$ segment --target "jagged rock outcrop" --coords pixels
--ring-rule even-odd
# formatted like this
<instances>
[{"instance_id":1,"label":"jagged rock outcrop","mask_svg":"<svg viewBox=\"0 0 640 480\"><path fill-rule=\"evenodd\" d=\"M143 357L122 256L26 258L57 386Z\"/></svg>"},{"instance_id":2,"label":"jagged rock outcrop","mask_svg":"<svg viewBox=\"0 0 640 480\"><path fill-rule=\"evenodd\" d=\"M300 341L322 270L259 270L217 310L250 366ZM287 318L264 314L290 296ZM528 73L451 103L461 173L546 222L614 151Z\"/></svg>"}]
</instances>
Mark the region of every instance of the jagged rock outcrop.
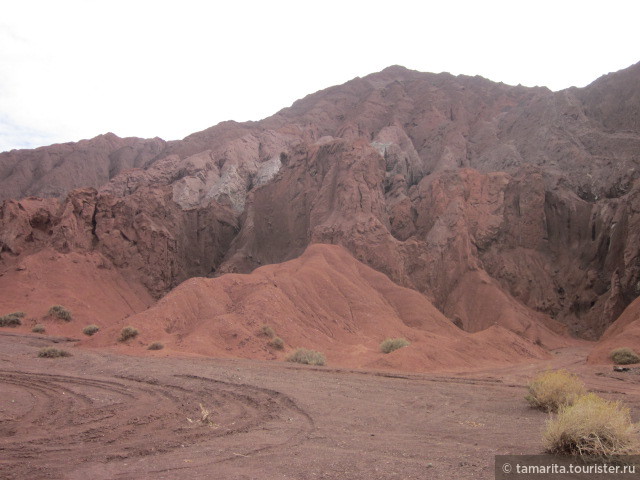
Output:
<instances>
[{"instance_id":1,"label":"jagged rock outcrop","mask_svg":"<svg viewBox=\"0 0 640 480\"><path fill-rule=\"evenodd\" d=\"M185 210L172 201L171 187L166 187L143 188L130 195L119 197L108 194L100 194L94 189L82 189L71 192L65 200L28 198L20 201L5 201L0 208L0 256L5 262L14 261L17 255L27 256L47 247L51 247L62 253L99 251L116 267L143 284L154 296L159 296L189 277L206 275L215 272L238 229L237 217L230 208L211 202L205 207Z\"/></svg>"}]
</instances>

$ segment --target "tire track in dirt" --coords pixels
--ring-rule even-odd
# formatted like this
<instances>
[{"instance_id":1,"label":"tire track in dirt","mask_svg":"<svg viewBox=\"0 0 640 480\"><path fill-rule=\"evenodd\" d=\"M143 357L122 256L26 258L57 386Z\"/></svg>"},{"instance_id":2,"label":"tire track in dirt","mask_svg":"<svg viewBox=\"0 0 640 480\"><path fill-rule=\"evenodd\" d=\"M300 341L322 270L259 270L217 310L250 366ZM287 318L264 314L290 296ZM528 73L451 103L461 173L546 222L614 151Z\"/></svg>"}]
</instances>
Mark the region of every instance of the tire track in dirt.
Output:
<instances>
[{"instance_id":1,"label":"tire track in dirt","mask_svg":"<svg viewBox=\"0 0 640 480\"><path fill-rule=\"evenodd\" d=\"M0 373L0 389L18 399L18 403L0 410L0 478L60 478L73 466L88 462L114 462L169 452L175 449L218 438L221 444L236 436L262 429L270 431L270 437L255 452L301 440L314 427L311 418L288 397L276 391L193 376L177 375L156 379L119 376L107 378L70 376L13 371ZM201 405L211 412L207 422L202 421ZM222 461L237 458L231 454L215 460ZM242 455L250 455L253 451L244 451Z\"/></svg>"},{"instance_id":2,"label":"tire track in dirt","mask_svg":"<svg viewBox=\"0 0 640 480\"><path fill-rule=\"evenodd\" d=\"M182 378L196 379L203 382L210 382L248 389L254 392L259 392L263 395L268 396L272 402L278 403L283 409L304 419L303 425L295 434L278 444L254 450L252 453L265 450L270 448L281 447L286 445L291 446L296 444L309 434L316 426L312 417L291 398L283 393L268 389L245 384L236 384L190 375L181 375ZM248 402L255 403L255 397L245 397Z\"/></svg>"}]
</instances>

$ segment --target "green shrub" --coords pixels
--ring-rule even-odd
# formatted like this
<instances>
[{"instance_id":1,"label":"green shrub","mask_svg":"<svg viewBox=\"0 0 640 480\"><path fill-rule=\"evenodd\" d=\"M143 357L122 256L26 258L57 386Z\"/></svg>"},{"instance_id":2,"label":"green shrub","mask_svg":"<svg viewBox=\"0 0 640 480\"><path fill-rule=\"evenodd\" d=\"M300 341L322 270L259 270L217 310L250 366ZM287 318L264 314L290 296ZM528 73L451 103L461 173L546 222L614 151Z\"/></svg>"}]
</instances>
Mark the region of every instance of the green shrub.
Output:
<instances>
[{"instance_id":1,"label":"green shrub","mask_svg":"<svg viewBox=\"0 0 640 480\"><path fill-rule=\"evenodd\" d=\"M153 342L148 346L148 350L160 350L164 348L164 345L160 342Z\"/></svg>"},{"instance_id":2,"label":"green shrub","mask_svg":"<svg viewBox=\"0 0 640 480\"><path fill-rule=\"evenodd\" d=\"M285 359L289 362L292 362L311 365L317 365L321 366L326 364L326 360L323 354L319 352L302 348L298 348Z\"/></svg>"},{"instance_id":3,"label":"green shrub","mask_svg":"<svg viewBox=\"0 0 640 480\"><path fill-rule=\"evenodd\" d=\"M524 398L534 407L549 412L556 412L562 405L571 405L579 397L585 394L586 390L584 384L577 375L572 374L563 369L556 371L546 371L537 375L528 386L529 394Z\"/></svg>"},{"instance_id":4,"label":"green shrub","mask_svg":"<svg viewBox=\"0 0 640 480\"><path fill-rule=\"evenodd\" d=\"M23 312L16 312L14 313L8 314L0 317L0 327L14 327L18 326L22 324L21 316L15 314Z\"/></svg>"},{"instance_id":5,"label":"green shrub","mask_svg":"<svg viewBox=\"0 0 640 480\"><path fill-rule=\"evenodd\" d=\"M139 331L135 328L131 326L127 326L122 329L120 334L119 341L124 342L132 338L135 338L139 333Z\"/></svg>"},{"instance_id":6,"label":"green shrub","mask_svg":"<svg viewBox=\"0 0 640 480\"><path fill-rule=\"evenodd\" d=\"M98 332L101 329L96 325L92 324L83 328L82 332L87 336L91 336Z\"/></svg>"},{"instance_id":7,"label":"green shrub","mask_svg":"<svg viewBox=\"0 0 640 480\"><path fill-rule=\"evenodd\" d=\"M268 337L269 338L273 338L276 336L275 332L272 327L271 327L267 325L263 325L260 329L260 334Z\"/></svg>"},{"instance_id":8,"label":"green shrub","mask_svg":"<svg viewBox=\"0 0 640 480\"><path fill-rule=\"evenodd\" d=\"M32 332L37 333L44 333L45 331L45 326L42 324L37 324L32 328Z\"/></svg>"},{"instance_id":9,"label":"green shrub","mask_svg":"<svg viewBox=\"0 0 640 480\"><path fill-rule=\"evenodd\" d=\"M614 362L614 363L622 365L640 363L640 357L631 349L627 347L624 347L615 349L611 352L610 357Z\"/></svg>"},{"instance_id":10,"label":"green shrub","mask_svg":"<svg viewBox=\"0 0 640 480\"><path fill-rule=\"evenodd\" d=\"M389 338L385 340L380 344L380 349L383 353L387 354L391 352L410 345L410 342L403 338Z\"/></svg>"},{"instance_id":11,"label":"green shrub","mask_svg":"<svg viewBox=\"0 0 640 480\"><path fill-rule=\"evenodd\" d=\"M64 350L53 347L45 347L38 352L38 357L45 358L50 358L67 357L72 355Z\"/></svg>"},{"instance_id":12,"label":"green shrub","mask_svg":"<svg viewBox=\"0 0 640 480\"><path fill-rule=\"evenodd\" d=\"M280 337L276 337L269 341L268 344L269 346L276 349L281 350L284 348L284 342Z\"/></svg>"},{"instance_id":13,"label":"green shrub","mask_svg":"<svg viewBox=\"0 0 640 480\"><path fill-rule=\"evenodd\" d=\"M585 458L595 458L604 459L617 455L636 454L638 445L637 436L637 425L633 424L630 416L629 409L618 402L608 401L592 393L577 398L572 406L566 405L561 407L556 417L548 421L544 437L545 446L548 453L578 456Z\"/></svg>"},{"instance_id":14,"label":"green shrub","mask_svg":"<svg viewBox=\"0 0 640 480\"><path fill-rule=\"evenodd\" d=\"M55 317L68 322L72 320L72 316L71 312L64 307L60 305L54 305L49 308L48 315Z\"/></svg>"}]
</instances>

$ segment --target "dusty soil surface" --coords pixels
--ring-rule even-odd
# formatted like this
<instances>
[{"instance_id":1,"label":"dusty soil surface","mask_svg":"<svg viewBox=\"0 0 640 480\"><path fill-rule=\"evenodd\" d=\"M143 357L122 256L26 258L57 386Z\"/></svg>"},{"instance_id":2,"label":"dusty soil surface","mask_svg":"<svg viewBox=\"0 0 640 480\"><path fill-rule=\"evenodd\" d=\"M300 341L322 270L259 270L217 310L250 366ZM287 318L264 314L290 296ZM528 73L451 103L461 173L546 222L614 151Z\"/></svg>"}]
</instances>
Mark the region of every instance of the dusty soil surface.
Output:
<instances>
[{"instance_id":1,"label":"dusty soil surface","mask_svg":"<svg viewBox=\"0 0 640 480\"><path fill-rule=\"evenodd\" d=\"M587 346L572 347L556 352L552 360L463 374L411 374L310 367L270 361L165 357L158 351L150 359L79 349L63 339L8 332L0 332L0 477L10 479L64 478L69 479L205 479L410 479L493 478L493 455L541 453L540 437L547 415L529 408L523 398L525 383L534 373L549 366L569 368L581 374L588 386L605 396L626 401L636 421L640 413L640 376L611 372L611 367L586 365ZM72 357L53 359L36 358L40 348L52 345L71 351ZM201 405L210 411L210 423L202 422Z\"/></svg>"}]
</instances>

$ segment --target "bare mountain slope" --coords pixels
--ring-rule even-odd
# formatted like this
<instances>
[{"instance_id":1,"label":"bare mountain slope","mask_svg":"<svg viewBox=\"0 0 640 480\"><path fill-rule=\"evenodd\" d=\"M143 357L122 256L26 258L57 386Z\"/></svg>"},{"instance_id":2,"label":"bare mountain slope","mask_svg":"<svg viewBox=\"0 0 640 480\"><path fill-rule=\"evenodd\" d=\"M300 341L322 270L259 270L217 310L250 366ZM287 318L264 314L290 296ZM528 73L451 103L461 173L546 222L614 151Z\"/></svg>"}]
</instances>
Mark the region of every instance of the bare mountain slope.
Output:
<instances>
[{"instance_id":1,"label":"bare mountain slope","mask_svg":"<svg viewBox=\"0 0 640 480\"><path fill-rule=\"evenodd\" d=\"M23 197L31 195L43 197L64 197L69 190L81 187L100 187L121 171L136 167L143 167L165 149L166 142L158 138L147 140L135 138L120 138L111 133L75 143L65 143L29 150L16 150L0 153L0 200Z\"/></svg>"},{"instance_id":2,"label":"bare mountain slope","mask_svg":"<svg viewBox=\"0 0 640 480\"><path fill-rule=\"evenodd\" d=\"M71 192L68 198L35 212L12 200L0 208L0 248L3 261L25 250L35 251L45 246L70 250L97 251L141 281L158 297L189 276L251 271L257 267L298 257L310 243L335 243L346 247L357 259L389 275L396 282L424 293L441 312L470 332L498 323L535 340L540 325L560 331L556 319L578 334L596 339L640 292L638 177L640 139L637 124L640 71L638 65L599 79L586 88L552 92L544 88L511 87L481 78L422 73L395 67L312 94L261 122L226 122L178 141L142 148L145 153L89 183L99 190ZM14 171L21 155L40 155L49 148L13 153ZM19 187L16 196L32 193L27 187ZM56 193L70 186L51 184ZM7 169L0 169L0 178L8 178ZM64 175L64 162L54 172Z\"/></svg>"}]
</instances>

